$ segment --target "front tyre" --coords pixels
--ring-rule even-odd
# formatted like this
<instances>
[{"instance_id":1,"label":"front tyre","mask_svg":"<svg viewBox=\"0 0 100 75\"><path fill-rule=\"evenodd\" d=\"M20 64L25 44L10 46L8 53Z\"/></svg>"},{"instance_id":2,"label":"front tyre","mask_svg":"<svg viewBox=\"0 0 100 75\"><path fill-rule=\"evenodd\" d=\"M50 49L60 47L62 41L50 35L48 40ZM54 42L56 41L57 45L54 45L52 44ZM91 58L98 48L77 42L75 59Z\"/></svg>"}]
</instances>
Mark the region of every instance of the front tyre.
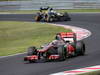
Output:
<instances>
[{"instance_id":1,"label":"front tyre","mask_svg":"<svg viewBox=\"0 0 100 75\"><path fill-rule=\"evenodd\" d=\"M46 22L53 22L54 21L53 17L52 17L49 15L47 15L46 20Z\"/></svg>"},{"instance_id":2,"label":"front tyre","mask_svg":"<svg viewBox=\"0 0 100 75\"><path fill-rule=\"evenodd\" d=\"M32 55L36 55L37 54L37 50L36 47L32 46L33 47L29 47L28 50L27 55L31 56Z\"/></svg>"},{"instance_id":3,"label":"front tyre","mask_svg":"<svg viewBox=\"0 0 100 75\"><path fill-rule=\"evenodd\" d=\"M41 20L41 16L40 13L37 13L35 16L35 21L40 21Z\"/></svg>"},{"instance_id":4,"label":"front tyre","mask_svg":"<svg viewBox=\"0 0 100 75\"><path fill-rule=\"evenodd\" d=\"M64 61L66 58L66 52L67 54L66 50L65 50L63 45L62 45L58 47L58 55L60 56L59 60L62 61Z\"/></svg>"}]
</instances>

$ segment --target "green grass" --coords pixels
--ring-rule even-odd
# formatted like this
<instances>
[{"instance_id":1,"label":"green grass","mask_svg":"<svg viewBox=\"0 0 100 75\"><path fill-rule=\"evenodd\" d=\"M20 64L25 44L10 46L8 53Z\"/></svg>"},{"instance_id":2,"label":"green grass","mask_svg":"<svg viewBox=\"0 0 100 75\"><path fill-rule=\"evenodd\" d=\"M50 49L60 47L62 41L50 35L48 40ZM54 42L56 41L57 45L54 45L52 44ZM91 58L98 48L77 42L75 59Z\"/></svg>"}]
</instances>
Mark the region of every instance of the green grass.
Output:
<instances>
[{"instance_id":1,"label":"green grass","mask_svg":"<svg viewBox=\"0 0 100 75\"><path fill-rule=\"evenodd\" d=\"M61 27L59 27L43 23L41 24L42 23L27 22L22 22L12 21L14 22L10 21L0 21L0 56L10 55L13 54L25 52L28 47L31 46L38 46L38 47L43 44L46 43L51 42L54 38L56 33L61 32L65 31L64 32L70 31L68 32L72 31L68 29L67 30Z\"/></svg>"},{"instance_id":2,"label":"green grass","mask_svg":"<svg viewBox=\"0 0 100 75\"><path fill-rule=\"evenodd\" d=\"M86 12L100 12L100 9L70 9L66 10L57 10L55 11L62 12L67 12L71 13L76 12L83 12L81 13ZM18 14L32 14L38 12L38 10L18 10L14 11L16 10L12 10L10 11L0 11L0 13L4 13L7 12L5 13L9 12L7 13Z\"/></svg>"}]
</instances>

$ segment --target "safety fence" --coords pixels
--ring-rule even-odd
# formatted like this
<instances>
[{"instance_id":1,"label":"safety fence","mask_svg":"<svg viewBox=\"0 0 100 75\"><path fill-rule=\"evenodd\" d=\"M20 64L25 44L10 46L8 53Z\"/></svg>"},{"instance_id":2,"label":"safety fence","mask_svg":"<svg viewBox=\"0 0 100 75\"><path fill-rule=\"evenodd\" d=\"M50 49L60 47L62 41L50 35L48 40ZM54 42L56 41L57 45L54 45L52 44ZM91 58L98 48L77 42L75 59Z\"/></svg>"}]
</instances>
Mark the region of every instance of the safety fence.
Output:
<instances>
[{"instance_id":1,"label":"safety fence","mask_svg":"<svg viewBox=\"0 0 100 75\"><path fill-rule=\"evenodd\" d=\"M0 2L0 10L36 10L40 8L42 6L50 6L56 9L100 9L100 0L28 0L26 1L4 1Z\"/></svg>"}]
</instances>

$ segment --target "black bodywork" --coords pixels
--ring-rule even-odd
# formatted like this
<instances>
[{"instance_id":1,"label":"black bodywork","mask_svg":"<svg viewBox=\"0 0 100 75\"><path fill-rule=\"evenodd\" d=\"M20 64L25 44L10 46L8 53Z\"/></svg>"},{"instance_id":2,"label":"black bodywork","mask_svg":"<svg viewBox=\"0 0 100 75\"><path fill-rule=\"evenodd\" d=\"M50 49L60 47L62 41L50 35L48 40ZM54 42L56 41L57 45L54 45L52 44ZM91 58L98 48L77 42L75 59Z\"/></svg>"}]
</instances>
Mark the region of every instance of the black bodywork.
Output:
<instances>
[{"instance_id":1,"label":"black bodywork","mask_svg":"<svg viewBox=\"0 0 100 75\"><path fill-rule=\"evenodd\" d=\"M54 12L56 11L52 12L48 9L53 9L48 7L46 8L42 8L41 6L39 13L38 11L35 15L35 21L41 21L48 22L61 21L70 21L71 19L68 14L67 12L62 13Z\"/></svg>"}]
</instances>

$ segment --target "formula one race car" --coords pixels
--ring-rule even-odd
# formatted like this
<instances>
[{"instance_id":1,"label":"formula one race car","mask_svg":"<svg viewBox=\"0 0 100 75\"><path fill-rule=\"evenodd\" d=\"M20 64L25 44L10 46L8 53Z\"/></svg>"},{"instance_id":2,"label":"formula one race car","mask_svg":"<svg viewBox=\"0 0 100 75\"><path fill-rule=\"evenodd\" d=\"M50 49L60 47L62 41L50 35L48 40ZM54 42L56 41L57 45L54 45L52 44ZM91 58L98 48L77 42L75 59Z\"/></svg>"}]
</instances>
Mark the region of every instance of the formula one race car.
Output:
<instances>
[{"instance_id":1,"label":"formula one race car","mask_svg":"<svg viewBox=\"0 0 100 75\"><path fill-rule=\"evenodd\" d=\"M67 58L80 55L84 55L85 53L85 45L83 41L77 41L76 38L76 34L72 32L60 32L62 33L58 33L56 36L55 40L50 43L40 47L41 48L37 48L33 46L34 47L30 47L29 46L27 55L28 56L24 57L24 61L34 62L41 61L48 61L55 60L62 61L66 59Z\"/></svg>"},{"instance_id":2,"label":"formula one race car","mask_svg":"<svg viewBox=\"0 0 100 75\"><path fill-rule=\"evenodd\" d=\"M40 12L36 13L35 17L35 21L43 21L47 22L60 21L70 21L71 19L68 14L67 12L63 13L59 13L53 10L53 8L47 7L45 8L41 7L40 10Z\"/></svg>"}]
</instances>

